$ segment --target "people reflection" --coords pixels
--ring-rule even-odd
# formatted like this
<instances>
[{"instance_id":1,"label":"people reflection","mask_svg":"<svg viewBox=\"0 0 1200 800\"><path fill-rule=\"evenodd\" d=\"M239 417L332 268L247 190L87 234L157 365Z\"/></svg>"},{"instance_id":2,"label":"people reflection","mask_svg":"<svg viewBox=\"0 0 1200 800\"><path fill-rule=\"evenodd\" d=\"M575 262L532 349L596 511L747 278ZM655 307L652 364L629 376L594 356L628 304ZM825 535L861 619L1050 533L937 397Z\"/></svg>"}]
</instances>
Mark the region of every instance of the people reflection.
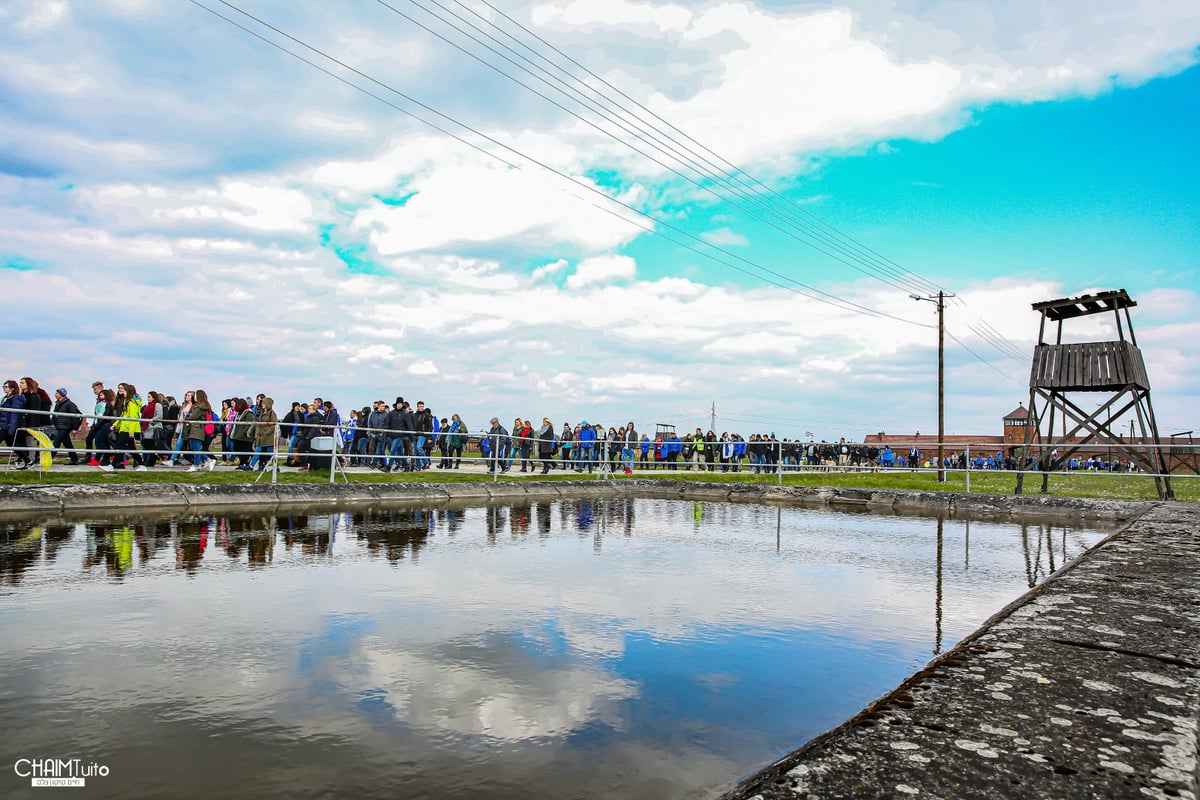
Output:
<instances>
[{"instance_id":1,"label":"people reflection","mask_svg":"<svg viewBox=\"0 0 1200 800\"><path fill-rule=\"evenodd\" d=\"M37 562L41 556L42 539L45 531L41 526L21 525L12 525L3 527L3 535L0 539L0 575L5 585L14 585L18 583L27 570Z\"/></svg>"},{"instance_id":2,"label":"people reflection","mask_svg":"<svg viewBox=\"0 0 1200 800\"><path fill-rule=\"evenodd\" d=\"M373 555L381 554L394 565L406 557L416 563L430 535L429 518L432 512L418 510L388 512L373 517L369 515L361 526L355 526L355 537L366 544L367 551Z\"/></svg>"},{"instance_id":3,"label":"people reflection","mask_svg":"<svg viewBox=\"0 0 1200 800\"><path fill-rule=\"evenodd\" d=\"M511 535L516 538L528 533L530 526L530 507L527 505L516 505L511 508L510 513Z\"/></svg>"},{"instance_id":4,"label":"people reflection","mask_svg":"<svg viewBox=\"0 0 1200 800\"><path fill-rule=\"evenodd\" d=\"M84 569L87 570L100 564L104 565L108 575L113 578L122 579L126 572L134 567L133 552L135 536L133 528L129 526L115 526L99 529L95 538L95 547L87 552L84 559Z\"/></svg>"},{"instance_id":5,"label":"people reflection","mask_svg":"<svg viewBox=\"0 0 1200 800\"><path fill-rule=\"evenodd\" d=\"M576 524L578 531L587 531L591 529L595 518L595 506L593 500L582 499L576 502L576 511L577 517Z\"/></svg>"},{"instance_id":6,"label":"people reflection","mask_svg":"<svg viewBox=\"0 0 1200 800\"><path fill-rule=\"evenodd\" d=\"M205 519L180 521L176 537L176 568L186 571L189 575L193 575L197 572L207 546L209 534L209 520Z\"/></svg>"},{"instance_id":7,"label":"people reflection","mask_svg":"<svg viewBox=\"0 0 1200 800\"><path fill-rule=\"evenodd\" d=\"M47 524L44 528L44 549L43 556L46 563L51 563L55 561L59 551L71 538L75 530L75 525L57 524Z\"/></svg>"},{"instance_id":8,"label":"people reflection","mask_svg":"<svg viewBox=\"0 0 1200 800\"><path fill-rule=\"evenodd\" d=\"M492 546L496 544L499 531L503 529L504 525L504 518L503 507L496 505L489 505L485 511L486 535L488 544Z\"/></svg>"}]
</instances>

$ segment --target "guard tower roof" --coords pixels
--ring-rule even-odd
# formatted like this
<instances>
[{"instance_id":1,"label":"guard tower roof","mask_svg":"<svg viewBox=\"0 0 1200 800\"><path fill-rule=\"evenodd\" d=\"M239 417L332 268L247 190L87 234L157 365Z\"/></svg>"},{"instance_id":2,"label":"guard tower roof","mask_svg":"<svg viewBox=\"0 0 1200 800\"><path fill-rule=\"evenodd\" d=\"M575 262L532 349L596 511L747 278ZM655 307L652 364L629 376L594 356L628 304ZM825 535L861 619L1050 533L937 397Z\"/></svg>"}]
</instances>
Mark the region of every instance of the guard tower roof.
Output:
<instances>
[{"instance_id":1,"label":"guard tower roof","mask_svg":"<svg viewBox=\"0 0 1200 800\"><path fill-rule=\"evenodd\" d=\"M1013 420L1025 420L1029 418L1029 411L1022 405L1015 409L1003 417L1004 421Z\"/></svg>"},{"instance_id":2,"label":"guard tower roof","mask_svg":"<svg viewBox=\"0 0 1200 800\"><path fill-rule=\"evenodd\" d=\"M1051 300L1032 304L1033 310L1041 312L1046 318L1056 321L1137 306L1136 301L1132 300L1124 289L1092 294L1087 294L1076 297Z\"/></svg>"}]
</instances>

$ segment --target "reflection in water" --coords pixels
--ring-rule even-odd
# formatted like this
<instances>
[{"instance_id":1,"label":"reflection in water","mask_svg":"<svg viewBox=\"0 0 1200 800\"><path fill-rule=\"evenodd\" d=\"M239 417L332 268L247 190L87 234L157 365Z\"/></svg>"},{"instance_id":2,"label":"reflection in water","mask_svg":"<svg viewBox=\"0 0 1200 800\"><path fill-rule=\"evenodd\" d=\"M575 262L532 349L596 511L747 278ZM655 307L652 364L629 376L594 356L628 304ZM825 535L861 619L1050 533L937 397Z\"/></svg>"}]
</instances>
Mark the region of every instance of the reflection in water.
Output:
<instances>
[{"instance_id":1,"label":"reflection in water","mask_svg":"<svg viewBox=\"0 0 1200 800\"><path fill-rule=\"evenodd\" d=\"M942 614L943 592L943 553L944 531L944 517L938 516L936 520L936 580L935 603L935 639L932 655L937 656L942 652Z\"/></svg>"},{"instance_id":2,"label":"reflection in water","mask_svg":"<svg viewBox=\"0 0 1200 800\"><path fill-rule=\"evenodd\" d=\"M87 788L101 797L287 797L314 792L369 797L705 797L853 713L1097 540L1100 534L1067 527L841 513L737 504L623 499L583 499L476 507L409 508L305 515L97 519L0 524L1 617L0 732L32 753L96 757L113 768L113 779ZM30 791L0 775L4 797Z\"/></svg>"},{"instance_id":3,"label":"reflection in water","mask_svg":"<svg viewBox=\"0 0 1200 800\"><path fill-rule=\"evenodd\" d=\"M356 514L351 519L351 527L359 540L365 542L368 552L374 555L381 555L394 564L408 557L415 565L431 532L431 525L436 524L433 512L424 510L416 511L405 510L373 515L367 514ZM489 526L489 542L495 534Z\"/></svg>"}]
</instances>

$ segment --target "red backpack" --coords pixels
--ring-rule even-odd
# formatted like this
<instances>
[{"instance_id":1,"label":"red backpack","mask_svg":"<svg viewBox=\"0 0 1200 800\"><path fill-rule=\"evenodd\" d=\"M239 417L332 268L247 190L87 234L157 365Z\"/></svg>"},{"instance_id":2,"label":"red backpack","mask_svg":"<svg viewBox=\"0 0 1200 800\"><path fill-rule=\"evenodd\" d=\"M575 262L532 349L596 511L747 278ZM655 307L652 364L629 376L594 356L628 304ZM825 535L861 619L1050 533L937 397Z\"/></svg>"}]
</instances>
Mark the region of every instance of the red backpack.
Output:
<instances>
[{"instance_id":1,"label":"red backpack","mask_svg":"<svg viewBox=\"0 0 1200 800\"><path fill-rule=\"evenodd\" d=\"M216 428L213 423L217 420L217 417L211 409L205 410L205 419L209 422L204 427L204 432L205 436L212 436L215 434Z\"/></svg>"}]
</instances>

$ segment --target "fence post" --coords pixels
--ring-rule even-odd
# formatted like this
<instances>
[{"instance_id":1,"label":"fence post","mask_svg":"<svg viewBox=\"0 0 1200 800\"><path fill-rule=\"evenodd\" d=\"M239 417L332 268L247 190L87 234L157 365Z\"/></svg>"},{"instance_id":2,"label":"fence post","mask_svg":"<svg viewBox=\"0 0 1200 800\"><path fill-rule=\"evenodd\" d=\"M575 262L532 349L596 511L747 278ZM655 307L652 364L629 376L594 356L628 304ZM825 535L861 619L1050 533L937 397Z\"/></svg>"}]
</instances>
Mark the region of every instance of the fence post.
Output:
<instances>
[{"instance_id":1,"label":"fence post","mask_svg":"<svg viewBox=\"0 0 1200 800\"><path fill-rule=\"evenodd\" d=\"M783 468L782 441L777 441L777 485L782 486Z\"/></svg>"},{"instance_id":2,"label":"fence post","mask_svg":"<svg viewBox=\"0 0 1200 800\"><path fill-rule=\"evenodd\" d=\"M968 495L970 492L970 470L971 466L970 451L970 444L968 443L965 449L965 490Z\"/></svg>"}]
</instances>

